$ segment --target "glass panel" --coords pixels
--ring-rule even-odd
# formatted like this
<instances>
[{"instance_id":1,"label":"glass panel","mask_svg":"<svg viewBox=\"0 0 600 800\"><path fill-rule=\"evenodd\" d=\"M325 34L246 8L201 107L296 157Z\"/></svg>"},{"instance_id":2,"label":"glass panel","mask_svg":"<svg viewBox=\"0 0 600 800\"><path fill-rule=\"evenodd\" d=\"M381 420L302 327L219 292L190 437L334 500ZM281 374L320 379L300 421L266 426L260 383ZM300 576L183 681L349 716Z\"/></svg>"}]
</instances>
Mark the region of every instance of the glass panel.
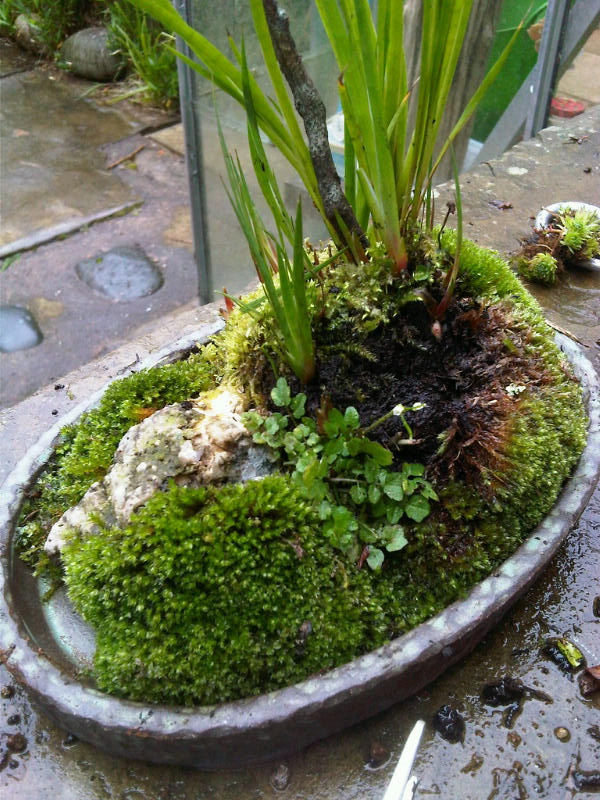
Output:
<instances>
[{"instance_id":1,"label":"glass panel","mask_svg":"<svg viewBox=\"0 0 600 800\"><path fill-rule=\"evenodd\" d=\"M194 111L201 133L203 156L202 178L206 197L208 234L214 288L218 291L224 288L237 295L255 276L247 248L230 205L223 183L225 172L217 131L215 107L218 111L229 150L237 152L243 165L247 165L246 176L251 189L257 186L248 153L245 114L238 104L222 92L216 92L208 82L195 75ZM250 67L263 88L273 96L254 32L248 0L220 0L214 3L203 0L187 0L189 22L232 59L228 36L239 46L244 39ZM290 26L306 65L326 104L328 116L333 116L337 110L337 70L315 7L311 0L286 0L285 7L290 19ZM305 235L316 241L327 238L326 230L292 169L278 151L266 141L267 154L277 175L289 209L293 214L299 195L304 198ZM257 188L255 195L268 220L268 213Z\"/></svg>"}]
</instances>

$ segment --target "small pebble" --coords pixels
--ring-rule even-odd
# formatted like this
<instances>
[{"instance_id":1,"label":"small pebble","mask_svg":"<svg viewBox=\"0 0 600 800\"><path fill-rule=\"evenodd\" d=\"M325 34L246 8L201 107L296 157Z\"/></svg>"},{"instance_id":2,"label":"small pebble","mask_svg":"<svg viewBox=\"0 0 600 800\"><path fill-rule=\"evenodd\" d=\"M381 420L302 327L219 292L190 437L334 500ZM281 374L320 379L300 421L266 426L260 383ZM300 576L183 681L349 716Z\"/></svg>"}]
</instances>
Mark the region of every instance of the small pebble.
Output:
<instances>
[{"instance_id":1,"label":"small pebble","mask_svg":"<svg viewBox=\"0 0 600 800\"><path fill-rule=\"evenodd\" d=\"M465 721L461 714L455 709L448 705L444 705L437 710L433 718L433 727L445 740L451 743L456 743L460 741L464 741L465 729Z\"/></svg>"},{"instance_id":2,"label":"small pebble","mask_svg":"<svg viewBox=\"0 0 600 800\"><path fill-rule=\"evenodd\" d=\"M7 724L10 725L17 725L21 722L21 718L19 714L13 714L7 718Z\"/></svg>"},{"instance_id":3,"label":"small pebble","mask_svg":"<svg viewBox=\"0 0 600 800\"><path fill-rule=\"evenodd\" d=\"M484 757L477 753L473 753L473 754L470 760L465 766L461 768L461 773L469 774L478 771L484 763Z\"/></svg>"},{"instance_id":4,"label":"small pebble","mask_svg":"<svg viewBox=\"0 0 600 800\"><path fill-rule=\"evenodd\" d=\"M519 734L514 731L510 731L507 735L507 739L515 749L521 744L522 738Z\"/></svg>"},{"instance_id":5,"label":"small pebble","mask_svg":"<svg viewBox=\"0 0 600 800\"><path fill-rule=\"evenodd\" d=\"M554 733L557 739L563 742L568 742L571 737L570 731L566 727L559 726L554 729Z\"/></svg>"},{"instance_id":6,"label":"small pebble","mask_svg":"<svg viewBox=\"0 0 600 800\"><path fill-rule=\"evenodd\" d=\"M600 595L599 595L594 598L593 605L593 613L595 617L600 617Z\"/></svg>"},{"instance_id":7,"label":"small pebble","mask_svg":"<svg viewBox=\"0 0 600 800\"><path fill-rule=\"evenodd\" d=\"M20 733L16 733L8 736L7 739L7 746L10 751L16 753L21 753L27 749L27 741L24 735Z\"/></svg>"},{"instance_id":8,"label":"small pebble","mask_svg":"<svg viewBox=\"0 0 600 800\"><path fill-rule=\"evenodd\" d=\"M54 387L55 390L57 391L63 389L65 385L63 384L56 384Z\"/></svg>"},{"instance_id":9,"label":"small pebble","mask_svg":"<svg viewBox=\"0 0 600 800\"><path fill-rule=\"evenodd\" d=\"M378 741L371 742L370 751L370 757L367 766L372 769L376 769L382 766L388 762L390 757L390 752L382 743Z\"/></svg>"},{"instance_id":10,"label":"small pebble","mask_svg":"<svg viewBox=\"0 0 600 800\"><path fill-rule=\"evenodd\" d=\"M59 412L57 409L53 409L51 413L53 416L57 416Z\"/></svg>"},{"instance_id":11,"label":"small pebble","mask_svg":"<svg viewBox=\"0 0 600 800\"><path fill-rule=\"evenodd\" d=\"M0 691L1 697L5 699L11 699L15 694L15 690L14 686L10 685L4 685Z\"/></svg>"},{"instance_id":12,"label":"small pebble","mask_svg":"<svg viewBox=\"0 0 600 800\"><path fill-rule=\"evenodd\" d=\"M289 784L291 776L289 765L283 761L272 772L270 779L271 786L277 791L284 791Z\"/></svg>"}]
</instances>

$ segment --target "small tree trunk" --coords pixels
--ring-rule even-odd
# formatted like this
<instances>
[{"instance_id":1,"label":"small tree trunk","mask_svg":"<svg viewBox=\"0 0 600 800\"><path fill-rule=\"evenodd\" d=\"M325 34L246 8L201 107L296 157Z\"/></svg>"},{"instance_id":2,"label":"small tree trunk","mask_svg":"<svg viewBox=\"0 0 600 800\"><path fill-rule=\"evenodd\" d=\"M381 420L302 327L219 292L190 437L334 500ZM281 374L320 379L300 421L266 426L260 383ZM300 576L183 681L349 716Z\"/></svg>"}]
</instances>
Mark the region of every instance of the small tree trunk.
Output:
<instances>
[{"instance_id":1,"label":"small tree trunk","mask_svg":"<svg viewBox=\"0 0 600 800\"><path fill-rule=\"evenodd\" d=\"M502 5L503 0L474 0L471 16L440 131L439 138L443 142L454 126L464 108L485 76L487 63ZM422 17L422 4L427 0L405 0L405 45L409 87L419 75ZM465 157L473 121L472 119L455 140L454 148L459 169ZM436 174L436 182L442 182L452 177L453 172L451 159L448 154L443 160Z\"/></svg>"}]
</instances>

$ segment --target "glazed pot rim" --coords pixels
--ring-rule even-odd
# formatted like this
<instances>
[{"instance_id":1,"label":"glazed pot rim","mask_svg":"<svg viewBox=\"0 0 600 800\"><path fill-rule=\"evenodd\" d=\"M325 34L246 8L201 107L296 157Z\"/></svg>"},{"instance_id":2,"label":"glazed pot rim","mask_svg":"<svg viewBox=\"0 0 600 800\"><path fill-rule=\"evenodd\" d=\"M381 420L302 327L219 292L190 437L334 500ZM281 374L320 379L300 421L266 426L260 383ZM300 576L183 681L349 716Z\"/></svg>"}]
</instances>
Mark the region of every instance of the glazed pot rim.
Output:
<instances>
[{"instance_id":1,"label":"glazed pot rim","mask_svg":"<svg viewBox=\"0 0 600 800\"><path fill-rule=\"evenodd\" d=\"M12 611L10 573L12 521L26 483L32 480L46 462L59 430L97 402L104 389L69 412L32 447L0 490L0 548L2 564L0 583L0 656L16 679L25 686L53 720L85 740L113 752L145 760L209 768L238 765L287 753L357 722L415 693L470 651L544 569L583 510L595 486L600 462L600 382L593 368L573 341L562 335L556 337L584 386L589 414L588 441L576 469L549 514L520 548L491 575L473 588L466 598L459 600L414 629L383 646L331 671L270 693L218 705L191 708L148 704L115 698L77 681L40 653ZM139 369L163 363L190 345L186 340L138 365Z\"/></svg>"}]
</instances>

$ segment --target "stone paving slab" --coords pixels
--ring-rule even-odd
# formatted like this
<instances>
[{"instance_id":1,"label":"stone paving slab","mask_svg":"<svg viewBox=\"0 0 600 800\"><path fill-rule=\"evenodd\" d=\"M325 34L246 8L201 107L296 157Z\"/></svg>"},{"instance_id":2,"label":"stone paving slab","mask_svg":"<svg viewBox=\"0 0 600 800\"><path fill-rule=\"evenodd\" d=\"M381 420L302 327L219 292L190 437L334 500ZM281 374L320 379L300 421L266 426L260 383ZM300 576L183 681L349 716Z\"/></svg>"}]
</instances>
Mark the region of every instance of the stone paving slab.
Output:
<instances>
[{"instance_id":1,"label":"stone paving slab","mask_svg":"<svg viewBox=\"0 0 600 800\"><path fill-rule=\"evenodd\" d=\"M118 113L105 111L99 124L97 108L71 92L64 84L42 69L17 73L2 79L2 137L0 155L0 172L3 186L0 202L2 221L0 244L3 256L39 244L43 241L78 228L96 217L109 216L116 209L131 208L139 199L135 192L105 167L101 146L131 134L135 130Z\"/></svg>"}]
</instances>

